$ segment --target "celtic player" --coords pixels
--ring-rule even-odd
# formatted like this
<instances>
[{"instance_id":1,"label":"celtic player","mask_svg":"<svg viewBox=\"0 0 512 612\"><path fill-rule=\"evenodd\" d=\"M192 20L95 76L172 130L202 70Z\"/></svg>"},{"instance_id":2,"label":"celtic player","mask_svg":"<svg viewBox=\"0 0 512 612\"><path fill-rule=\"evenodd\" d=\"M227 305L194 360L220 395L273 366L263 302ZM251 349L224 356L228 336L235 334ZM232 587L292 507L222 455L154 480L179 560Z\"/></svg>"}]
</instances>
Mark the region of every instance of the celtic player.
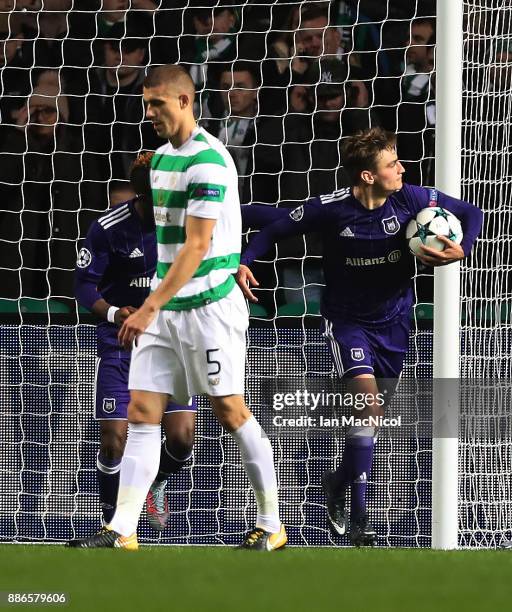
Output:
<instances>
[{"instance_id":1,"label":"celtic player","mask_svg":"<svg viewBox=\"0 0 512 612\"><path fill-rule=\"evenodd\" d=\"M238 282L249 300L256 301L247 283L257 283L247 265L264 255L276 241L290 236L314 231L319 232L324 249L323 260L325 288L322 298L321 312L324 318L323 328L338 374L346 380L349 392L366 398L367 403L362 413L353 413L357 417L384 416L380 393L391 396L401 373L408 346L411 312L414 299L411 279L414 273L413 258L408 249L405 234L407 224L422 209L429 206L440 206L456 215L461 222L464 235L461 245L439 236L446 246L442 253L426 247L419 258L427 265L436 266L449 264L468 255L481 227L483 214L475 206L448 196L436 190L404 184L402 180L404 169L397 157L395 135L376 127L346 138L342 148L343 165L352 182L352 187L314 198L291 212L266 206L244 206L242 210L244 224L253 228L263 227L262 231L252 239L241 260ZM367 480L372 466L376 431L374 427L354 425L348 429L343 457L337 471L324 473L323 483L330 527L339 536L347 530L346 490L351 487L351 517L350 540L357 545L375 544L376 534L369 521L366 505Z\"/></svg>"},{"instance_id":2,"label":"celtic player","mask_svg":"<svg viewBox=\"0 0 512 612\"><path fill-rule=\"evenodd\" d=\"M97 534L76 543L79 547L112 547L137 548L136 529L146 494L156 473L160 444L160 422L170 396L181 404L196 394L207 394L220 424L230 432L239 448L243 464L254 491L258 509L256 525L245 537L241 547L256 550L274 550L286 545L286 532L279 519L277 483L270 442L244 402L245 333L248 325L248 313L244 298L233 277L239 266L241 237L241 219L236 168L229 154L219 141L197 126L193 115L194 85L187 72L179 66L168 65L154 68L145 79L143 92L147 113L158 135L170 141L153 156L151 178L158 249L158 262L151 293L139 310L125 319L118 337L125 347L134 345L130 369L129 436L122 462L117 510L110 524Z\"/></svg>"}]
</instances>

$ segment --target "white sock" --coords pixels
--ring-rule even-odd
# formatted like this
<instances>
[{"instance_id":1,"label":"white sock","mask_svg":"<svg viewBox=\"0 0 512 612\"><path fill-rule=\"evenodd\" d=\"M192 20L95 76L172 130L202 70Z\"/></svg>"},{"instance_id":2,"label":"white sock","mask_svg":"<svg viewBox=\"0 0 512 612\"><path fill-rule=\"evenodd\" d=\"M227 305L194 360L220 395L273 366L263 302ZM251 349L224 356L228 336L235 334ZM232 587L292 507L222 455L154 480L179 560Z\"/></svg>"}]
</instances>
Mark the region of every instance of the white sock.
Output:
<instances>
[{"instance_id":1,"label":"white sock","mask_svg":"<svg viewBox=\"0 0 512 612\"><path fill-rule=\"evenodd\" d=\"M281 523L279 517L278 492L276 475L274 465L272 448L268 438L255 418L251 416L244 424L231 434L239 448L243 465L252 486L255 495L257 506L257 517L256 526L269 532L274 533L279 532Z\"/></svg>"},{"instance_id":2,"label":"white sock","mask_svg":"<svg viewBox=\"0 0 512 612\"><path fill-rule=\"evenodd\" d=\"M161 430L160 425L148 424L129 424L127 442L121 465L118 498L115 514L109 525L113 530L125 536L133 534L136 530L145 499L158 470L161 440Z\"/></svg>"}]
</instances>

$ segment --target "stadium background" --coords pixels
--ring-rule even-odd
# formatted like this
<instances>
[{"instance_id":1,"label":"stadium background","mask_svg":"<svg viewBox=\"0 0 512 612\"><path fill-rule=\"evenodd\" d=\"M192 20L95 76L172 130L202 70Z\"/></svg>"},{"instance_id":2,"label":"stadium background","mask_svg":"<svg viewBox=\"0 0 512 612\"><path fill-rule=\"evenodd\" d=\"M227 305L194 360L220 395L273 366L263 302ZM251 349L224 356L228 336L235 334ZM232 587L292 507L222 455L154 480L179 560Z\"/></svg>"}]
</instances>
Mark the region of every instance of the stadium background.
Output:
<instances>
[{"instance_id":1,"label":"stadium background","mask_svg":"<svg viewBox=\"0 0 512 612\"><path fill-rule=\"evenodd\" d=\"M241 201L289 206L308 197L344 186L344 176L338 169L338 139L361 126L378 124L398 132L398 146L410 182L432 185L434 172L435 76L432 63L435 40L434 1L261 2L221 3L138 0L100 4L67 0L4 2L0 6L3 51L0 153L1 376L0 385L0 539L10 541L57 541L87 533L100 522L93 475L98 436L92 418L94 371L94 322L72 299L72 273L79 243L92 219L126 194L126 169L139 150L159 146L143 116L141 85L144 66L178 61L189 66L199 92L197 110L201 123L226 141L241 171ZM510 375L510 295L506 254L510 238L510 71L512 52L510 7L490 2L465 2L464 196L487 211L484 234L463 270L463 375L489 380ZM319 244L312 238L279 245L274 257L261 263L257 273L269 289L260 291L261 306L254 309L249 339L248 380L311 373L329 376L333 369L318 328ZM236 543L252 521L253 502L233 446L202 406L194 461L171 484L172 527L157 539L163 543ZM383 437L379 441L371 491L371 511L382 545L428 546L430 542L430 441L410 434L401 440ZM466 417L461 444L460 544L473 546L498 544L512 526L511 457L506 439L490 440L474 453L485 433L485 402ZM339 432L320 437L306 433L273 439L280 479L283 516L294 544L332 544L325 525L319 479L322 470L333 466L344 441ZM427 270L419 270L415 282L418 301L404 380L426 377L431 373L431 278ZM413 434L424 415L419 397L405 384L392 409L403 414ZM221 79L237 68L249 81L247 106L221 91L233 86ZM492 403L493 415L510 423L510 406L504 398ZM142 541L156 540L143 522Z\"/></svg>"}]
</instances>

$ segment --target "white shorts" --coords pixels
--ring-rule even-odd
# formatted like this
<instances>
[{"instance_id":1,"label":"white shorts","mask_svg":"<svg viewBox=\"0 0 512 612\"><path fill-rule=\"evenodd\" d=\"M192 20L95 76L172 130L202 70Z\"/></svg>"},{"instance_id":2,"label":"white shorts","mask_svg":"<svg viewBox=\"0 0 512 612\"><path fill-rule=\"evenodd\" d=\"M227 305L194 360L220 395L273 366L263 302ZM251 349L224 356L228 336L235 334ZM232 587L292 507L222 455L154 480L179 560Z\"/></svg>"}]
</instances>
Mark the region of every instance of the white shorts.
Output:
<instances>
[{"instance_id":1,"label":"white shorts","mask_svg":"<svg viewBox=\"0 0 512 612\"><path fill-rule=\"evenodd\" d=\"M248 325L248 310L240 289L236 285L228 296L208 305L185 311L172 311L162 310L133 347L129 376L129 389L171 394L177 403L186 404L193 395L225 396L244 393L246 346L246 332Z\"/></svg>"}]
</instances>

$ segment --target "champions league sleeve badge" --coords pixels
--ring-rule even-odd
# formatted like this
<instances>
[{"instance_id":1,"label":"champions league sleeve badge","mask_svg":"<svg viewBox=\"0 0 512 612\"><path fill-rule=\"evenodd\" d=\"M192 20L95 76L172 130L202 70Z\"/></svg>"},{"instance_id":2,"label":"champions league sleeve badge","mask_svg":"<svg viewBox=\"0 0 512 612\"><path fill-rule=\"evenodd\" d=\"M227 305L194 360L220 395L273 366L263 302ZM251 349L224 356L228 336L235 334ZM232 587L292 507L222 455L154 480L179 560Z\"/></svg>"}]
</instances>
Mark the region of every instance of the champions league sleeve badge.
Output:
<instances>
[{"instance_id":1,"label":"champions league sleeve badge","mask_svg":"<svg viewBox=\"0 0 512 612\"><path fill-rule=\"evenodd\" d=\"M92 260L92 256L90 252L87 248L83 247L84 248L81 248L78 254L76 263L77 267L81 268L85 268L89 266Z\"/></svg>"}]
</instances>

